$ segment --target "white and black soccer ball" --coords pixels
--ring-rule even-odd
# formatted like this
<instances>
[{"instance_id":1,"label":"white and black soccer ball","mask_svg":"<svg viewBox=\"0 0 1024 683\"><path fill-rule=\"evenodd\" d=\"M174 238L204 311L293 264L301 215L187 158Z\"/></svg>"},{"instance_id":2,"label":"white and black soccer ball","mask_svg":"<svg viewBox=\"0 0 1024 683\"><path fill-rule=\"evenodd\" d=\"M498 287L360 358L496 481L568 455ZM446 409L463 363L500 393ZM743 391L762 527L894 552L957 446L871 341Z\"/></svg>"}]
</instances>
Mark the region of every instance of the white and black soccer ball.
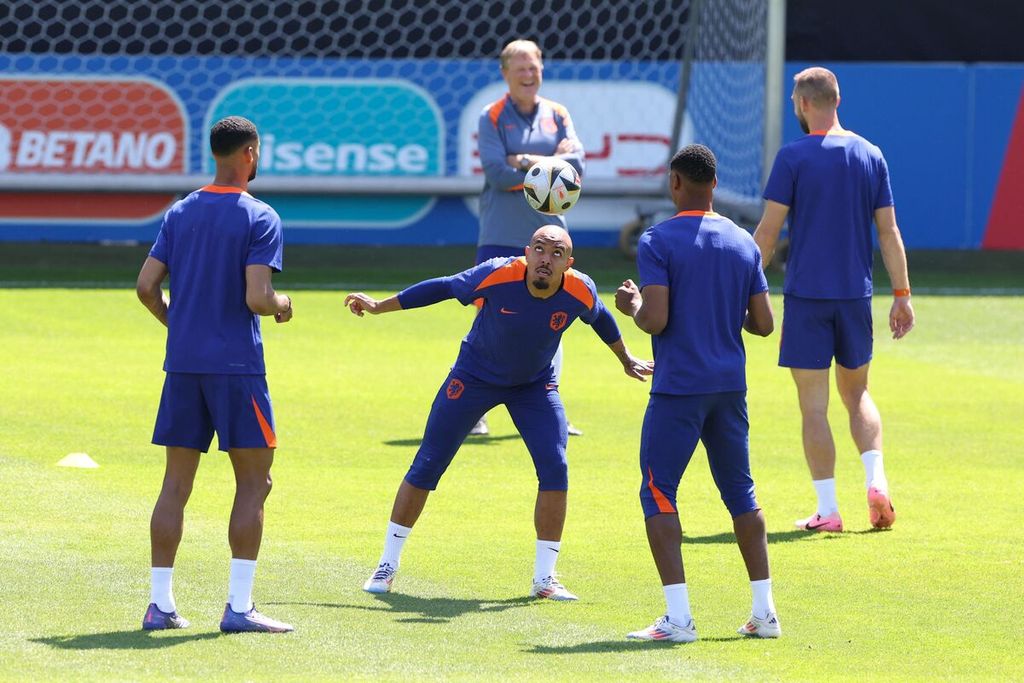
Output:
<instances>
[{"instance_id":1,"label":"white and black soccer ball","mask_svg":"<svg viewBox=\"0 0 1024 683\"><path fill-rule=\"evenodd\" d=\"M538 212L549 215L563 214L574 206L580 196L581 188L581 179L575 168L564 160L554 157L546 157L533 165L527 170L523 186L523 191L528 204Z\"/></svg>"}]
</instances>

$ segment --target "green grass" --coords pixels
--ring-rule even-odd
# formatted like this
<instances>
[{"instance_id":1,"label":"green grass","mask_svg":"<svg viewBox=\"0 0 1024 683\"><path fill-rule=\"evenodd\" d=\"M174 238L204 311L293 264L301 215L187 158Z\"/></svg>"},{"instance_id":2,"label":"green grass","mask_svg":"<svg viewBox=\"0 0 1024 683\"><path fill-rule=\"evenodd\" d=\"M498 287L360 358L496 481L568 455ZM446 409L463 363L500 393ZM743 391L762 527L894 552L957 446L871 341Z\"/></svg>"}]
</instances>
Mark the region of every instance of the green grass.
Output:
<instances>
[{"instance_id":1,"label":"green grass","mask_svg":"<svg viewBox=\"0 0 1024 683\"><path fill-rule=\"evenodd\" d=\"M282 286L322 287L340 283L364 285L404 285L441 274L454 273L472 265L476 247L466 245L450 247L291 245L286 248L285 271L275 279ZM79 244L0 243L0 286L34 287L41 286L91 287L133 284L150 246ZM915 290L1008 290L1017 295L1024 294L1024 251L921 251L909 253L911 279ZM635 277L634 262L615 249L581 248L576 251L577 267L592 276L603 289L612 289L627 277ZM875 277L879 290L886 290L888 281L880 255L875 253ZM782 287L782 273L773 269L768 276L773 287Z\"/></svg>"},{"instance_id":2,"label":"green grass","mask_svg":"<svg viewBox=\"0 0 1024 683\"><path fill-rule=\"evenodd\" d=\"M148 596L148 519L162 477L163 451L148 443L162 380L163 330L125 289L0 289L0 344L6 359L0 409L0 680L204 679L209 680L409 679L732 679L781 680L1019 678L1019 619L1024 610L1020 484L1024 471L1024 297L915 297L919 326L898 344L878 330L871 391L884 417L887 467L899 518L893 531L869 532L860 464L836 401L831 413L841 456L836 477L848 534L808 536L791 530L792 520L809 512L814 500L800 448L799 418L791 380L775 363L778 339L748 339L752 460L758 495L767 515L775 595L786 635L778 641L744 641L733 632L749 610L750 589L702 452L695 457L680 489L688 579L701 641L687 646L624 642L624 632L649 624L664 608L637 501L637 447L647 388L626 378L596 336L582 323L568 331L563 395L573 420L587 435L570 441L570 506L559 569L566 584L583 599L574 605L526 601L533 560L532 508L536 483L528 456L503 410L492 413L492 437L466 442L406 546L395 594L375 599L358 589L378 558L393 495L416 449L430 402L455 355L471 314L454 303L362 320L343 311L339 291L291 290L297 315L289 325L264 325L280 444L254 598L267 613L295 624L297 633L281 636L223 636L215 629L225 600L229 555L225 536L233 486L227 458L215 452L204 459L189 509L174 584L179 608L194 624L188 631L148 634L138 630ZM424 273L395 262L372 262L369 250L346 250L366 271L326 271L310 252L303 281L407 281L456 269L472 250L420 254ZM129 263L98 256L76 272L81 282L134 278L139 253ZM84 450L102 465L97 471L57 468L57 459ZM650 347L638 330L622 325L631 348L646 353ZM36 280L47 278L25 253L20 266ZM874 316L885 321L885 300L878 299Z\"/></svg>"}]
</instances>

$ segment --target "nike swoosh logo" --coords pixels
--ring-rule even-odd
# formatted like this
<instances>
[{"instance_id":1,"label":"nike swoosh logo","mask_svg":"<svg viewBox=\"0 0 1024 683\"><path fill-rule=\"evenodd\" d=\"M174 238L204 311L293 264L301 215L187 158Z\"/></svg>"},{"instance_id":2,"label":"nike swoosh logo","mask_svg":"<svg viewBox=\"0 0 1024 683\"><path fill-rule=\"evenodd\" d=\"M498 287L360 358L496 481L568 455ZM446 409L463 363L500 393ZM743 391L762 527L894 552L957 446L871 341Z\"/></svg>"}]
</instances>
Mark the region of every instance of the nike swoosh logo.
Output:
<instances>
[{"instance_id":1,"label":"nike swoosh logo","mask_svg":"<svg viewBox=\"0 0 1024 683\"><path fill-rule=\"evenodd\" d=\"M518 312L506 309L507 308L502 307L499 312L502 314L518 314Z\"/></svg>"},{"instance_id":2,"label":"nike swoosh logo","mask_svg":"<svg viewBox=\"0 0 1024 683\"><path fill-rule=\"evenodd\" d=\"M407 538L407 536L401 536L397 534L393 533L393 537L398 538Z\"/></svg>"},{"instance_id":3,"label":"nike swoosh logo","mask_svg":"<svg viewBox=\"0 0 1024 683\"><path fill-rule=\"evenodd\" d=\"M812 525L811 523L806 524L806 529L809 530L815 530L822 527L826 526L829 522L823 522L821 523L816 525Z\"/></svg>"}]
</instances>

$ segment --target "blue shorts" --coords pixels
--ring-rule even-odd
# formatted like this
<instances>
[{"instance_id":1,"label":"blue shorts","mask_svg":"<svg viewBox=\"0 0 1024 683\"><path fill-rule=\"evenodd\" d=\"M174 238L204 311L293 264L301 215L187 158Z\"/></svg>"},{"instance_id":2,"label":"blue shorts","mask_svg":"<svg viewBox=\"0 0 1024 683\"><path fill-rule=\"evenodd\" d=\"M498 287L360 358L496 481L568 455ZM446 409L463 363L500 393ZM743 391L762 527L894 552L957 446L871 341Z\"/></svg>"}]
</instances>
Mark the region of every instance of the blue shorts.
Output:
<instances>
[{"instance_id":1,"label":"blue shorts","mask_svg":"<svg viewBox=\"0 0 1024 683\"><path fill-rule=\"evenodd\" d=\"M856 299L808 299L785 294L784 301L784 313L780 343L779 366L802 369L828 369L834 356L838 365L851 369L859 368L871 360L873 343L871 297Z\"/></svg>"},{"instance_id":2,"label":"blue shorts","mask_svg":"<svg viewBox=\"0 0 1024 683\"><path fill-rule=\"evenodd\" d=\"M744 391L694 395L651 394L642 427L640 454L642 481L640 497L645 519L660 513L676 514L676 494L679 483L699 440L705 445L712 474L723 501L733 517L758 509L749 464L749 428Z\"/></svg>"},{"instance_id":3,"label":"blue shorts","mask_svg":"<svg viewBox=\"0 0 1024 683\"><path fill-rule=\"evenodd\" d=\"M524 255L526 244L518 247L495 245L482 245L478 246L476 256L476 264L478 265L493 258L506 257L518 257Z\"/></svg>"},{"instance_id":4,"label":"blue shorts","mask_svg":"<svg viewBox=\"0 0 1024 683\"><path fill-rule=\"evenodd\" d=\"M423 440L405 479L409 483L419 488L433 491L472 428L483 415L497 405L505 404L532 458L541 490L568 490L566 450L567 426L564 410L556 385L542 381L511 387L496 386L451 373L440 389L433 403L426 425Z\"/></svg>"},{"instance_id":5,"label":"blue shorts","mask_svg":"<svg viewBox=\"0 0 1024 683\"><path fill-rule=\"evenodd\" d=\"M215 431L218 436L218 448L222 451L237 448L276 448L273 412L265 375L238 375L167 373L165 380L152 441L154 444L208 451Z\"/></svg>"}]
</instances>

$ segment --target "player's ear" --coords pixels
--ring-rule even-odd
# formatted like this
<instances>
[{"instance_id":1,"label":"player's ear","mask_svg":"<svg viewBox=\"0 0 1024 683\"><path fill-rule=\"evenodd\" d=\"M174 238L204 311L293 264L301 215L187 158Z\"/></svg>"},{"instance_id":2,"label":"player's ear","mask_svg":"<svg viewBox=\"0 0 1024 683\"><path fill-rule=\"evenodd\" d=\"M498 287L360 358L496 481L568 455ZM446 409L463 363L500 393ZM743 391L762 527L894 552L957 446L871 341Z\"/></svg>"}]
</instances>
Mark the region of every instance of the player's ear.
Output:
<instances>
[{"instance_id":1,"label":"player's ear","mask_svg":"<svg viewBox=\"0 0 1024 683\"><path fill-rule=\"evenodd\" d=\"M574 263L574 257L570 256L569 256L567 260L567 267L571 267Z\"/></svg>"},{"instance_id":2,"label":"player's ear","mask_svg":"<svg viewBox=\"0 0 1024 683\"><path fill-rule=\"evenodd\" d=\"M716 174L712 182L712 189L716 188L718 184L718 181L717 174Z\"/></svg>"}]
</instances>

